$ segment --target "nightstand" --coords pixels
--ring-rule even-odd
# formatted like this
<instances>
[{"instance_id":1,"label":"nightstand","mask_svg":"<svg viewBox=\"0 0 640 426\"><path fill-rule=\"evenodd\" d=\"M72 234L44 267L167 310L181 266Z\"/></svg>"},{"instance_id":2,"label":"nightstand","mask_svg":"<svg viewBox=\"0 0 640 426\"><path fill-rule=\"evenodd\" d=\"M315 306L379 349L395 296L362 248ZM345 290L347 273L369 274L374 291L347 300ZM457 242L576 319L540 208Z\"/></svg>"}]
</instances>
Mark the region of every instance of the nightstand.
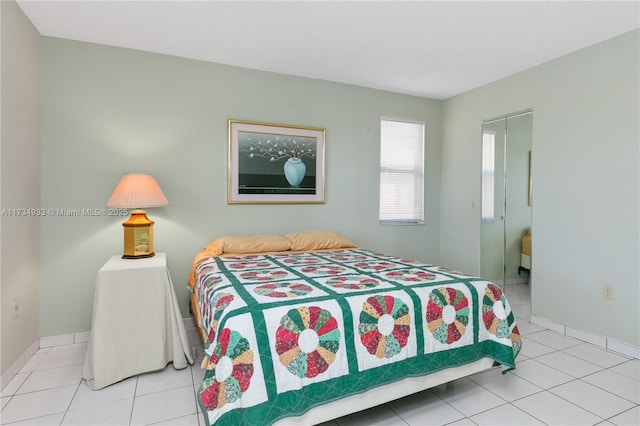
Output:
<instances>
[{"instance_id":1,"label":"nightstand","mask_svg":"<svg viewBox=\"0 0 640 426\"><path fill-rule=\"evenodd\" d=\"M175 369L182 369L193 363L189 343L167 266L165 253L157 253L154 257L141 259L122 259L120 255L111 257L97 273L93 307L92 329L84 366L83 377L92 389L99 389L127 378L141 373L163 369L171 361Z\"/></svg>"}]
</instances>

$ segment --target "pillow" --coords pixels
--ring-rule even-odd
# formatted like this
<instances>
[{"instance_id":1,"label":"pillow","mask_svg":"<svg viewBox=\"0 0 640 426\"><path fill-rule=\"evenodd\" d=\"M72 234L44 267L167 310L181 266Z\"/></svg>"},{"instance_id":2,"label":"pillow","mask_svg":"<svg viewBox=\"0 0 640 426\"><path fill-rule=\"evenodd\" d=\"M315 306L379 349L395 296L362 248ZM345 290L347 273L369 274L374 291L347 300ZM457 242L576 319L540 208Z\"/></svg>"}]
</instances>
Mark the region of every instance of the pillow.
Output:
<instances>
[{"instance_id":1,"label":"pillow","mask_svg":"<svg viewBox=\"0 0 640 426\"><path fill-rule=\"evenodd\" d=\"M206 257L219 256L222 252L222 246L219 239L213 241L206 246L201 253L202 253L208 256Z\"/></svg>"},{"instance_id":2,"label":"pillow","mask_svg":"<svg viewBox=\"0 0 640 426\"><path fill-rule=\"evenodd\" d=\"M308 251L324 249L346 248L357 247L345 238L333 232L324 230L312 230L294 233L290 233L283 236L291 242L291 250L298 251Z\"/></svg>"},{"instance_id":3,"label":"pillow","mask_svg":"<svg viewBox=\"0 0 640 426\"><path fill-rule=\"evenodd\" d=\"M198 263L204 259L215 256L218 256L224 253L241 254L250 253L273 252L286 251L290 250L290 241L282 236L276 235L262 235L260 236L248 236L244 237L232 236L223 236L209 243L201 252L197 254L192 263L191 271L188 283L189 287L195 287L195 268Z\"/></svg>"},{"instance_id":4,"label":"pillow","mask_svg":"<svg viewBox=\"0 0 640 426\"><path fill-rule=\"evenodd\" d=\"M237 254L252 253L273 252L286 251L290 250L290 241L283 237L278 235L260 235L258 236L224 236L215 241L221 253L232 253Z\"/></svg>"}]
</instances>

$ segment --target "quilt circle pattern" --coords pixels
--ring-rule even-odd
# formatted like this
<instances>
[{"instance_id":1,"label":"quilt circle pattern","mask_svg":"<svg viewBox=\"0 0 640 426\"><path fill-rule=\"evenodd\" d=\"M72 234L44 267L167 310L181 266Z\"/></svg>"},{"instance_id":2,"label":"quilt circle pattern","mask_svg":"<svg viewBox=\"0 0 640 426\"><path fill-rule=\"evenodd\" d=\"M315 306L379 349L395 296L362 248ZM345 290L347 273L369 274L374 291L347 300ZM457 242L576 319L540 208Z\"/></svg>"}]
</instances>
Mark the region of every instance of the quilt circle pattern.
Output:
<instances>
[{"instance_id":1,"label":"quilt circle pattern","mask_svg":"<svg viewBox=\"0 0 640 426\"><path fill-rule=\"evenodd\" d=\"M427 304L427 311L426 316L428 328L435 339L444 344L451 344L457 341L465 334L469 319L469 307L468 300L462 291L447 287L440 287L432 291L429 295L429 300Z\"/></svg>"},{"instance_id":2,"label":"quilt circle pattern","mask_svg":"<svg viewBox=\"0 0 640 426\"><path fill-rule=\"evenodd\" d=\"M299 257L293 256L289 256L279 260L288 265L310 265L319 263L323 261L322 259L315 257L307 256Z\"/></svg>"},{"instance_id":3,"label":"quilt circle pattern","mask_svg":"<svg viewBox=\"0 0 640 426\"><path fill-rule=\"evenodd\" d=\"M213 273L215 274L209 274L204 278L203 283L204 287L216 286L216 285L220 284L223 280L223 276L218 274Z\"/></svg>"},{"instance_id":4,"label":"quilt circle pattern","mask_svg":"<svg viewBox=\"0 0 640 426\"><path fill-rule=\"evenodd\" d=\"M336 358L336 354L340 347L340 333L337 322L330 312L317 306L303 306L290 310L281 318L280 325L276 332L275 348L281 362L291 374L301 378L313 378L326 371Z\"/></svg>"},{"instance_id":5,"label":"quilt circle pattern","mask_svg":"<svg viewBox=\"0 0 640 426\"><path fill-rule=\"evenodd\" d=\"M471 277L471 275L469 274L457 271L442 267L438 267L438 271L441 272L448 273L454 275L460 276Z\"/></svg>"},{"instance_id":6,"label":"quilt circle pattern","mask_svg":"<svg viewBox=\"0 0 640 426\"><path fill-rule=\"evenodd\" d=\"M261 285L255 288L254 292L260 295L276 298L293 298L306 295L313 291L313 288L305 284L293 282L289 282L276 284L270 283Z\"/></svg>"},{"instance_id":7,"label":"quilt circle pattern","mask_svg":"<svg viewBox=\"0 0 640 426\"><path fill-rule=\"evenodd\" d=\"M342 288L350 290L355 290L371 288L375 287L379 285L379 281L367 276L362 276L353 275L349 276L339 276L330 278L326 280L326 284L332 287L337 288Z\"/></svg>"},{"instance_id":8,"label":"quilt circle pattern","mask_svg":"<svg viewBox=\"0 0 640 426\"><path fill-rule=\"evenodd\" d=\"M373 261L369 262L365 261L366 262L359 262L354 264L355 267L364 270L382 271L383 270L392 268L398 266L395 263L386 261Z\"/></svg>"},{"instance_id":9,"label":"quilt circle pattern","mask_svg":"<svg viewBox=\"0 0 640 426\"><path fill-rule=\"evenodd\" d=\"M220 257L224 262L230 261L238 261L255 260L259 259L263 256L259 255L225 255Z\"/></svg>"},{"instance_id":10,"label":"quilt circle pattern","mask_svg":"<svg viewBox=\"0 0 640 426\"><path fill-rule=\"evenodd\" d=\"M278 268L273 270L252 271L241 273L239 277L246 280L257 281L270 281L276 279L281 279L287 276L287 272Z\"/></svg>"},{"instance_id":11,"label":"quilt circle pattern","mask_svg":"<svg viewBox=\"0 0 640 426\"><path fill-rule=\"evenodd\" d=\"M230 263L228 266L229 269L234 270L241 270L261 268L265 268L271 266L271 263L267 261L262 261L256 260L258 261L246 261Z\"/></svg>"},{"instance_id":12,"label":"quilt circle pattern","mask_svg":"<svg viewBox=\"0 0 640 426\"><path fill-rule=\"evenodd\" d=\"M216 333L218 328L218 322L225 308L233 301L234 297L231 293L222 293L217 295L215 301L212 303L213 307L213 314L209 326L208 342L214 342Z\"/></svg>"},{"instance_id":13,"label":"quilt circle pattern","mask_svg":"<svg viewBox=\"0 0 640 426\"><path fill-rule=\"evenodd\" d=\"M495 285L491 283L487 285L483 299L482 306L482 318L485 326L489 333L499 338L510 338L509 325L507 319L507 314L505 309L507 301L501 290Z\"/></svg>"},{"instance_id":14,"label":"quilt circle pattern","mask_svg":"<svg viewBox=\"0 0 640 426\"><path fill-rule=\"evenodd\" d=\"M363 305L359 320L358 330L361 342L368 352L380 359L385 358L390 358L399 353L407 344L411 328L411 318L408 306L399 299L388 295L377 295L368 298Z\"/></svg>"},{"instance_id":15,"label":"quilt circle pattern","mask_svg":"<svg viewBox=\"0 0 640 426\"><path fill-rule=\"evenodd\" d=\"M200 393L200 398L207 410L218 409L241 398L250 386L250 380L254 373L253 360L253 353L246 338L236 331L225 328L221 332L216 346L210 358L207 368L214 373L204 381Z\"/></svg>"},{"instance_id":16,"label":"quilt circle pattern","mask_svg":"<svg viewBox=\"0 0 640 426\"><path fill-rule=\"evenodd\" d=\"M331 259L335 261L341 262L360 261L368 259L368 257L364 255L355 253L337 253L339 254L334 254L328 257Z\"/></svg>"},{"instance_id":17,"label":"quilt circle pattern","mask_svg":"<svg viewBox=\"0 0 640 426\"><path fill-rule=\"evenodd\" d=\"M515 325L511 333L510 338L510 339L512 343L513 353L514 358L516 358L520 351L522 347L522 343L520 333L517 325Z\"/></svg>"},{"instance_id":18,"label":"quilt circle pattern","mask_svg":"<svg viewBox=\"0 0 640 426\"><path fill-rule=\"evenodd\" d=\"M323 264L319 265L311 266L306 266L301 269L303 273L310 274L336 275L342 273L346 270L344 267L336 265L330 264Z\"/></svg>"},{"instance_id":19,"label":"quilt circle pattern","mask_svg":"<svg viewBox=\"0 0 640 426\"><path fill-rule=\"evenodd\" d=\"M214 267L209 263L205 261L200 261L196 266L195 268L198 272L199 274L204 275L214 270Z\"/></svg>"},{"instance_id":20,"label":"quilt circle pattern","mask_svg":"<svg viewBox=\"0 0 640 426\"><path fill-rule=\"evenodd\" d=\"M398 270L389 272L384 275L388 278L406 282L427 282L435 279L436 275L435 274L417 269L410 269L406 270Z\"/></svg>"}]
</instances>

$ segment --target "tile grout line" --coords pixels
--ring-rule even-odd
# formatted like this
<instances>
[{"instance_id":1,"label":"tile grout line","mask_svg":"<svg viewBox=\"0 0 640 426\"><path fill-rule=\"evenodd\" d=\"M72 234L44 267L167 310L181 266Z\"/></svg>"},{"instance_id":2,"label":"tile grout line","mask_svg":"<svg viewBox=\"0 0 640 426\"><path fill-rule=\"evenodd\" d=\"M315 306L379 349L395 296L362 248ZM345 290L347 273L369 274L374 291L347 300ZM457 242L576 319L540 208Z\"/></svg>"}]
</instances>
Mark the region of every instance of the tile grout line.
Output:
<instances>
[{"instance_id":1,"label":"tile grout line","mask_svg":"<svg viewBox=\"0 0 640 426\"><path fill-rule=\"evenodd\" d=\"M135 384L133 394L133 398L129 415L129 420L128 424L131 425L132 423L134 410L135 408L137 395L138 381L139 383L138 376L136 376Z\"/></svg>"},{"instance_id":2,"label":"tile grout line","mask_svg":"<svg viewBox=\"0 0 640 426\"><path fill-rule=\"evenodd\" d=\"M69 402L61 420L60 425L62 425L70 410L70 408L77 394L79 389L82 384L83 379L81 377L73 395Z\"/></svg>"},{"instance_id":3,"label":"tile grout line","mask_svg":"<svg viewBox=\"0 0 640 426\"><path fill-rule=\"evenodd\" d=\"M575 381L582 381L579 377L577 379L558 385L548 389L549 392L561 399L596 416L602 419L600 423L621 414L622 413L634 408L635 407L631 407L623 411L612 416L607 417L603 418L598 414L590 410L586 407L583 407L567 399L562 396L555 393L551 392L551 389L553 389ZM614 394L610 392L605 389L600 388L587 382L582 382L588 385L591 385L599 389L619 398L638 406L637 404L624 398L619 395Z\"/></svg>"}]
</instances>

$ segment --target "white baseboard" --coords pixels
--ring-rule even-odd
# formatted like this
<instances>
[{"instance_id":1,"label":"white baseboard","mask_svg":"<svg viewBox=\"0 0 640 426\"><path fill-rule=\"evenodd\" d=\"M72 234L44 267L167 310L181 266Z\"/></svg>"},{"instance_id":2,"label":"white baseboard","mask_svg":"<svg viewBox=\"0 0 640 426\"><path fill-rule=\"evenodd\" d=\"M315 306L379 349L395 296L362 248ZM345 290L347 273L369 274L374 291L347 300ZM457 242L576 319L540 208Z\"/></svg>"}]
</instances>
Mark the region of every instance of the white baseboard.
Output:
<instances>
[{"instance_id":1,"label":"white baseboard","mask_svg":"<svg viewBox=\"0 0 640 426\"><path fill-rule=\"evenodd\" d=\"M61 335L44 337L40 338L40 348L50 347L88 342L91 334L90 330L87 332L83 332Z\"/></svg>"},{"instance_id":2,"label":"white baseboard","mask_svg":"<svg viewBox=\"0 0 640 426\"><path fill-rule=\"evenodd\" d=\"M91 331L81 332L62 335L44 337L40 338L39 344L39 348L43 348L50 347L81 343L86 343L90 341ZM197 325L195 321L191 316L183 319L184 326L187 332L190 329L197 328Z\"/></svg>"},{"instance_id":3,"label":"white baseboard","mask_svg":"<svg viewBox=\"0 0 640 426\"><path fill-rule=\"evenodd\" d=\"M10 383L13 379L27 363L31 358L35 354L39 348L39 341L35 340L24 353L20 355L16 361L0 376L0 389L4 389L5 386Z\"/></svg>"},{"instance_id":4,"label":"white baseboard","mask_svg":"<svg viewBox=\"0 0 640 426\"><path fill-rule=\"evenodd\" d=\"M69 334L44 337L40 338L39 347L42 348L89 342L91 334L91 331L81 332ZM190 317L183 319L184 326L187 331L192 328L197 328L196 321Z\"/></svg>"},{"instance_id":5,"label":"white baseboard","mask_svg":"<svg viewBox=\"0 0 640 426\"><path fill-rule=\"evenodd\" d=\"M531 323L551 330L567 336L572 337L633 358L640 359L640 347L595 333L559 323L549 319L531 314L530 319Z\"/></svg>"}]
</instances>

